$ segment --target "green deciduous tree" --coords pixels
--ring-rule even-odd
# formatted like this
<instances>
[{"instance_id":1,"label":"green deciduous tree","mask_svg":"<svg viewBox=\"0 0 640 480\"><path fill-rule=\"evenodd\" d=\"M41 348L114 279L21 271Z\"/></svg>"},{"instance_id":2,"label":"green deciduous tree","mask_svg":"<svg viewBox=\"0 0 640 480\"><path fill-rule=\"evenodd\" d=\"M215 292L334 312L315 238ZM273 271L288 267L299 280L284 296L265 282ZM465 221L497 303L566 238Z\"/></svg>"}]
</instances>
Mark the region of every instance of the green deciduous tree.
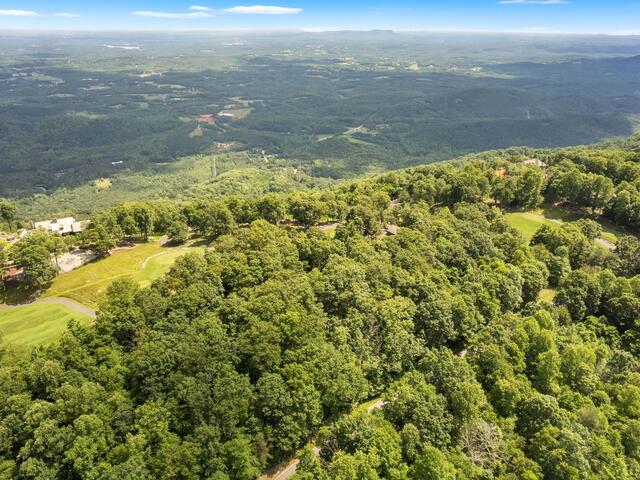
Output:
<instances>
[{"instance_id":1,"label":"green deciduous tree","mask_svg":"<svg viewBox=\"0 0 640 480\"><path fill-rule=\"evenodd\" d=\"M524 303L535 301L537 300L541 290L547 286L549 274L547 267L543 262L530 262L519 265L519 269L523 280L522 293L522 298Z\"/></svg>"},{"instance_id":2,"label":"green deciduous tree","mask_svg":"<svg viewBox=\"0 0 640 480\"><path fill-rule=\"evenodd\" d=\"M189 232L188 225L183 220L179 219L174 219L167 228L166 233L170 241L175 244L184 244L188 240L189 236Z\"/></svg>"},{"instance_id":3,"label":"green deciduous tree","mask_svg":"<svg viewBox=\"0 0 640 480\"><path fill-rule=\"evenodd\" d=\"M189 205L186 212L189 225L200 235L204 236L210 240L214 240L220 236L231 233L237 227L233 214L226 204L219 202L198 202Z\"/></svg>"},{"instance_id":4,"label":"green deciduous tree","mask_svg":"<svg viewBox=\"0 0 640 480\"><path fill-rule=\"evenodd\" d=\"M108 228L104 224L98 223L100 224L91 224L89 228L82 232L81 239L81 245L85 247L93 250L97 253L102 256L108 255L111 249L117 244L117 240L109 232Z\"/></svg>"},{"instance_id":5,"label":"green deciduous tree","mask_svg":"<svg viewBox=\"0 0 640 480\"><path fill-rule=\"evenodd\" d=\"M37 287L45 285L53 279L56 275L58 270L52 258L52 240L50 235L39 231L35 231L26 237L18 241L11 247L10 254L11 259L24 271L25 281L31 285Z\"/></svg>"},{"instance_id":6,"label":"green deciduous tree","mask_svg":"<svg viewBox=\"0 0 640 480\"><path fill-rule=\"evenodd\" d=\"M401 380L391 385L385 395L384 416L400 430L407 424L413 425L419 430L422 443L442 447L447 446L450 442L450 435L453 421L446 407L446 400L443 396L438 394L433 386L428 384L422 374L417 372L409 374Z\"/></svg>"},{"instance_id":7,"label":"green deciduous tree","mask_svg":"<svg viewBox=\"0 0 640 480\"><path fill-rule=\"evenodd\" d=\"M289 212L296 222L306 227L310 227L322 219L326 212L325 206L322 202L310 195L298 194L294 194L289 199Z\"/></svg>"},{"instance_id":8,"label":"green deciduous tree","mask_svg":"<svg viewBox=\"0 0 640 480\"><path fill-rule=\"evenodd\" d=\"M267 194L260 199L257 203L257 209L259 217L271 223L276 224L280 223L284 219L287 212L287 205L286 201L282 196L275 194Z\"/></svg>"},{"instance_id":9,"label":"green deciduous tree","mask_svg":"<svg viewBox=\"0 0 640 480\"><path fill-rule=\"evenodd\" d=\"M15 220L17 212L17 205L13 202L9 200L5 199L0 199L0 217L9 225L9 230L13 230L13 221Z\"/></svg>"},{"instance_id":10,"label":"green deciduous tree","mask_svg":"<svg viewBox=\"0 0 640 480\"><path fill-rule=\"evenodd\" d=\"M411 469L410 478L416 480L455 480L457 476L455 466L448 461L442 452L431 446L426 446L418 457L414 465Z\"/></svg>"}]
</instances>

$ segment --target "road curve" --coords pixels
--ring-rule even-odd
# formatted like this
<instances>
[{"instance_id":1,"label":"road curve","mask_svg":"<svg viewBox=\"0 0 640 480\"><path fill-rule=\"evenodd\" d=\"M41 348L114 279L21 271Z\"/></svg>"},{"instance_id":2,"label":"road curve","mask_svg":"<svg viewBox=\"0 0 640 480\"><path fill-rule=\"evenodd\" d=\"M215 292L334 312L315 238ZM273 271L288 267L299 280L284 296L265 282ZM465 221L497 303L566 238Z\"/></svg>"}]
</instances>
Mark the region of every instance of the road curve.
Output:
<instances>
[{"instance_id":1,"label":"road curve","mask_svg":"<svg viewBox=\"0 0 640 480\"><path fill-rule=\"evenodd\" d=\"M67 298L43 298L31 302L14 305L4 305L0 306L0 311L11 310L32 305L45 304L58 304L63 305L76 312L90 317L91 318L96 319L96 312L93 310L79 303Z\"/></svg>"},{"instance_id":2,"label":"road curve","mask_svg":"<svg viewBox=\"0 0 640 480\"><path fill-rule=\"evenodd\" d=\"M275 467L275 473L266 473L260 476L258 480L287 480L292 477L297 473L297 468L300 462L299 458L294 458L283 463L279 468ZM375 410L382 410L387 402L381 399L379 399L367 407L367 413L371 413ZM314 452L317 457L320 453L320 448L314 446Z\"/></svg>"},{"instance_id":3,"label":"road curve","mask_svg":"<svg viewBox=\"0 0 640 480\"><path fill-rule=\"evenodd\" d=\"M617 248L615 244L615 243L612 242L603 238L597 238L596 241L598 243L604 247L611 251L613 251Z\"/></svg>"},{"instance_id":4,"label":"road curve","mask_svg":"<svg viewBox=\"0 0 640 480\"><path fill-rule=\"evenodd\" d=\"M374 403L367 408L367 413L371 413L375 410L382 410L386 404L386 403L388 403L381 399L379 399Z\"/></svg>"},{"instance_id":5,"label":"road curve","mask_svg":"<svg viewBox=\"0 0 640 480\"><path fill-rule=\"evenodd\" d=\"M277 473L275 476L271 477L271 480L286 480L290 478L296 474L297 470L300 460L298 459L294 459L287 465L285 469Z\"/></svg>"}]
</instances>

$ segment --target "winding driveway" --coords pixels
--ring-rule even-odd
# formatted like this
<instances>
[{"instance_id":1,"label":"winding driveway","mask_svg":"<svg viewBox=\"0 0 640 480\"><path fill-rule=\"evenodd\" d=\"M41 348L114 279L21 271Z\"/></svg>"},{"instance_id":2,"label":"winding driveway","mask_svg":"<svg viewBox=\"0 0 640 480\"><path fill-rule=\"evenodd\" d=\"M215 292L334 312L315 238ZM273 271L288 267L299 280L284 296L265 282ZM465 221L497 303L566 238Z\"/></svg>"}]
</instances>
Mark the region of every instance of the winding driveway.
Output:
<instances>
[{"instance_id":1,"label":"winding driveway","mask_svg":"<svg viewBox=\"0 0 640 480\"><path fill-rule=\"evenodd\" d=\"M91 318L96 319L96 312L93 310L75 301L65 298L43 298L31 302L14 305L4 305L0 306L0 311L11 310L32 305L45 304L58 304L63 305L76 312L90 317Z\"/></svg>"},{"instance_id":2,"label":"winding driveway","mask_svg":"<svg viewBox=\"0 0 640 480\"><path fill-rule=\"evenodd\" d=\"M297 473L297 468L300 462L299 458L292 458L292 459L285 461L278 466L272 468L272 472L261 475L258 480L287 480L292 477ZM382 410L386 403L383 399L378 399L366 408L367 413L371 413L375 410ZM320 448L314 446L314 452L317 457L320 453Z\"/></svg>"}]
</instances>

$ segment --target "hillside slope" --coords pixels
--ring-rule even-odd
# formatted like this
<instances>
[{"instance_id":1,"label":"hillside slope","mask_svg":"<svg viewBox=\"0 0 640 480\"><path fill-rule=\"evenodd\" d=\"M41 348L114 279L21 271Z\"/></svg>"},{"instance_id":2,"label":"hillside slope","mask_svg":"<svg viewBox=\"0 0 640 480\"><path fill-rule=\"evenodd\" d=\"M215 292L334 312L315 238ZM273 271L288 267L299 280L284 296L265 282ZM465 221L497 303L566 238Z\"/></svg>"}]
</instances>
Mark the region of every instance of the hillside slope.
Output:
<instances>
[{"instance_id":1,"label":"hillside slope","mask_svg":"<svg viewBox=\"0 0 640 480\"><path fill-rule=\"evenodd\" d=\"M484 479L601 478L630 480L640 476L637 434L640 428L640 241L633 235L620 235L615 250L602 249L596 241L603 233L597 221L604 216L630 233L638 228L640 160L634 141L602 147L547 152L539 159L502 152L463 162L409 169L316 192L176 204L127 205L95 215L89 228L112 236L145 234L154 218L154 230L170 230L167 218L186 223L213 247L181 258L165 276L144 289L131 280L114 281L92 327L74 324L60 341L25 358L4 347L0 352L0 469L10 478L167 478L255 479L268 467L301 451L295 479ZM544 199L585 218L542 225L529 240L508 224L505 211L535 209ZM353 408L371 399L382 408Z\"/></svg>"}]
</instances>

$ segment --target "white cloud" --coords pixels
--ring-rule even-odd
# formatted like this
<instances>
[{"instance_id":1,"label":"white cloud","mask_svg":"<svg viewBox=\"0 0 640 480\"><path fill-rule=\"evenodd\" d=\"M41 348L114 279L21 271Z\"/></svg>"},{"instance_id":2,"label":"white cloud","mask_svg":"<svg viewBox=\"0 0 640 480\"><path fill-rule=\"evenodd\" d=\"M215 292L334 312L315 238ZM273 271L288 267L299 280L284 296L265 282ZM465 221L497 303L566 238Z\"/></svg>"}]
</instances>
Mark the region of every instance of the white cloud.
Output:
<instances>
[{"instance_id":1,"label":"white cloud","mask_svg":"<svg viewBox=\"0 0 640 480\"><path fill-rule=\"evenodd\" d=\"M240 6L224 9L224 12L235 14L251 14L274 15L284 15L299 14L304 11L300 8L293 8L274 6L255 5L253 6Z\"/></svg>"},{"instance_id":2,"label":"white cloud","mask_svg":"<svg viewBox=\"0 0 640 480\"><path fill-rule=\"evenodd\" d=\"M81 15L67 12L61 12L59 13L55 13L54 16L57 17L72 18L76 18L81 17Z\"/></svg>"},{"instance_id":3,"label":"white cloud","mask_svg":"<svg viewBox=\"0 0 640 480\"><path fill-rule=\"evenodd\" d=\"M562 31L550 27L538 26L522 28L515 31L515 33L534 33L547 34L562 33Z\"/></svg>"},{"instance_id":4,"label":"white cloud","mask_svg":"<svg viewBox=\"0 0 640 480\"><path fill-rule=\"evenodd\" d=\"M208 12L214 12L215 10L207 6L193 5L194 6L190 6L189 10L193 11Z\"/></svg>"},{"instance_id":5,"label":"white cloud","mask_svg":"<svg viewBox=\"0 0 640 480\"><path fill-rule=\"evenodd\" d=\"M38 13L33 11L21 10L14 9L10 9L8 10L0 10L0 16L8 16L25 17L29 17L38 16Z\"/></svg>"},{"instance_id":6,"label":"white cloud","mask_svg":"<svg viewBox=\"0 0 640 480\"><path fill-rule=\"evenodd\" d=\"M206 18L221 14L244 14L267 15L289 15L302 13L302 8L294 8L275 6L256 5L250 6L237 6L219 10L214 9L207 6L197 5L191 5L188 12L170 12L148 11L137 11L131 12L131 15L142 17L160 18L169 19L193 19Z\"/></svg>"},{"instance_id":7,"label":"white cloud","mask_svg":"<svg viewBox=\"0 0 640 480\"><path fill-rule=\"evenodd\" d=\"M622 36L640 36L640 29L634 29L630 30L623 30L615 31L610 33L611 35Z\"/></svg>"},{"instance_id":8,"label":"white cloud","mask_svg":"<svg viewBox=\"0 0 640 480\"><path fill-rule=\"evenodd\" d=\"M501 0L497 3L502 4L524 4L545 5L558 5L572 3L568 0Z\"/></svg>"},{"instance_id":9,"label":"white cloud","mask_svg":"<svg viewBox=\"0 0 640 480\"><path fill-rule=\"evenodd\" d=\"M133 11L131 15L143 17L159 18L170 19L197 19L210 17L212 16L208 13L200 11L196 11L189 13L174 13L168 12L146 11Z\"/></svg>"}]
</instances>

